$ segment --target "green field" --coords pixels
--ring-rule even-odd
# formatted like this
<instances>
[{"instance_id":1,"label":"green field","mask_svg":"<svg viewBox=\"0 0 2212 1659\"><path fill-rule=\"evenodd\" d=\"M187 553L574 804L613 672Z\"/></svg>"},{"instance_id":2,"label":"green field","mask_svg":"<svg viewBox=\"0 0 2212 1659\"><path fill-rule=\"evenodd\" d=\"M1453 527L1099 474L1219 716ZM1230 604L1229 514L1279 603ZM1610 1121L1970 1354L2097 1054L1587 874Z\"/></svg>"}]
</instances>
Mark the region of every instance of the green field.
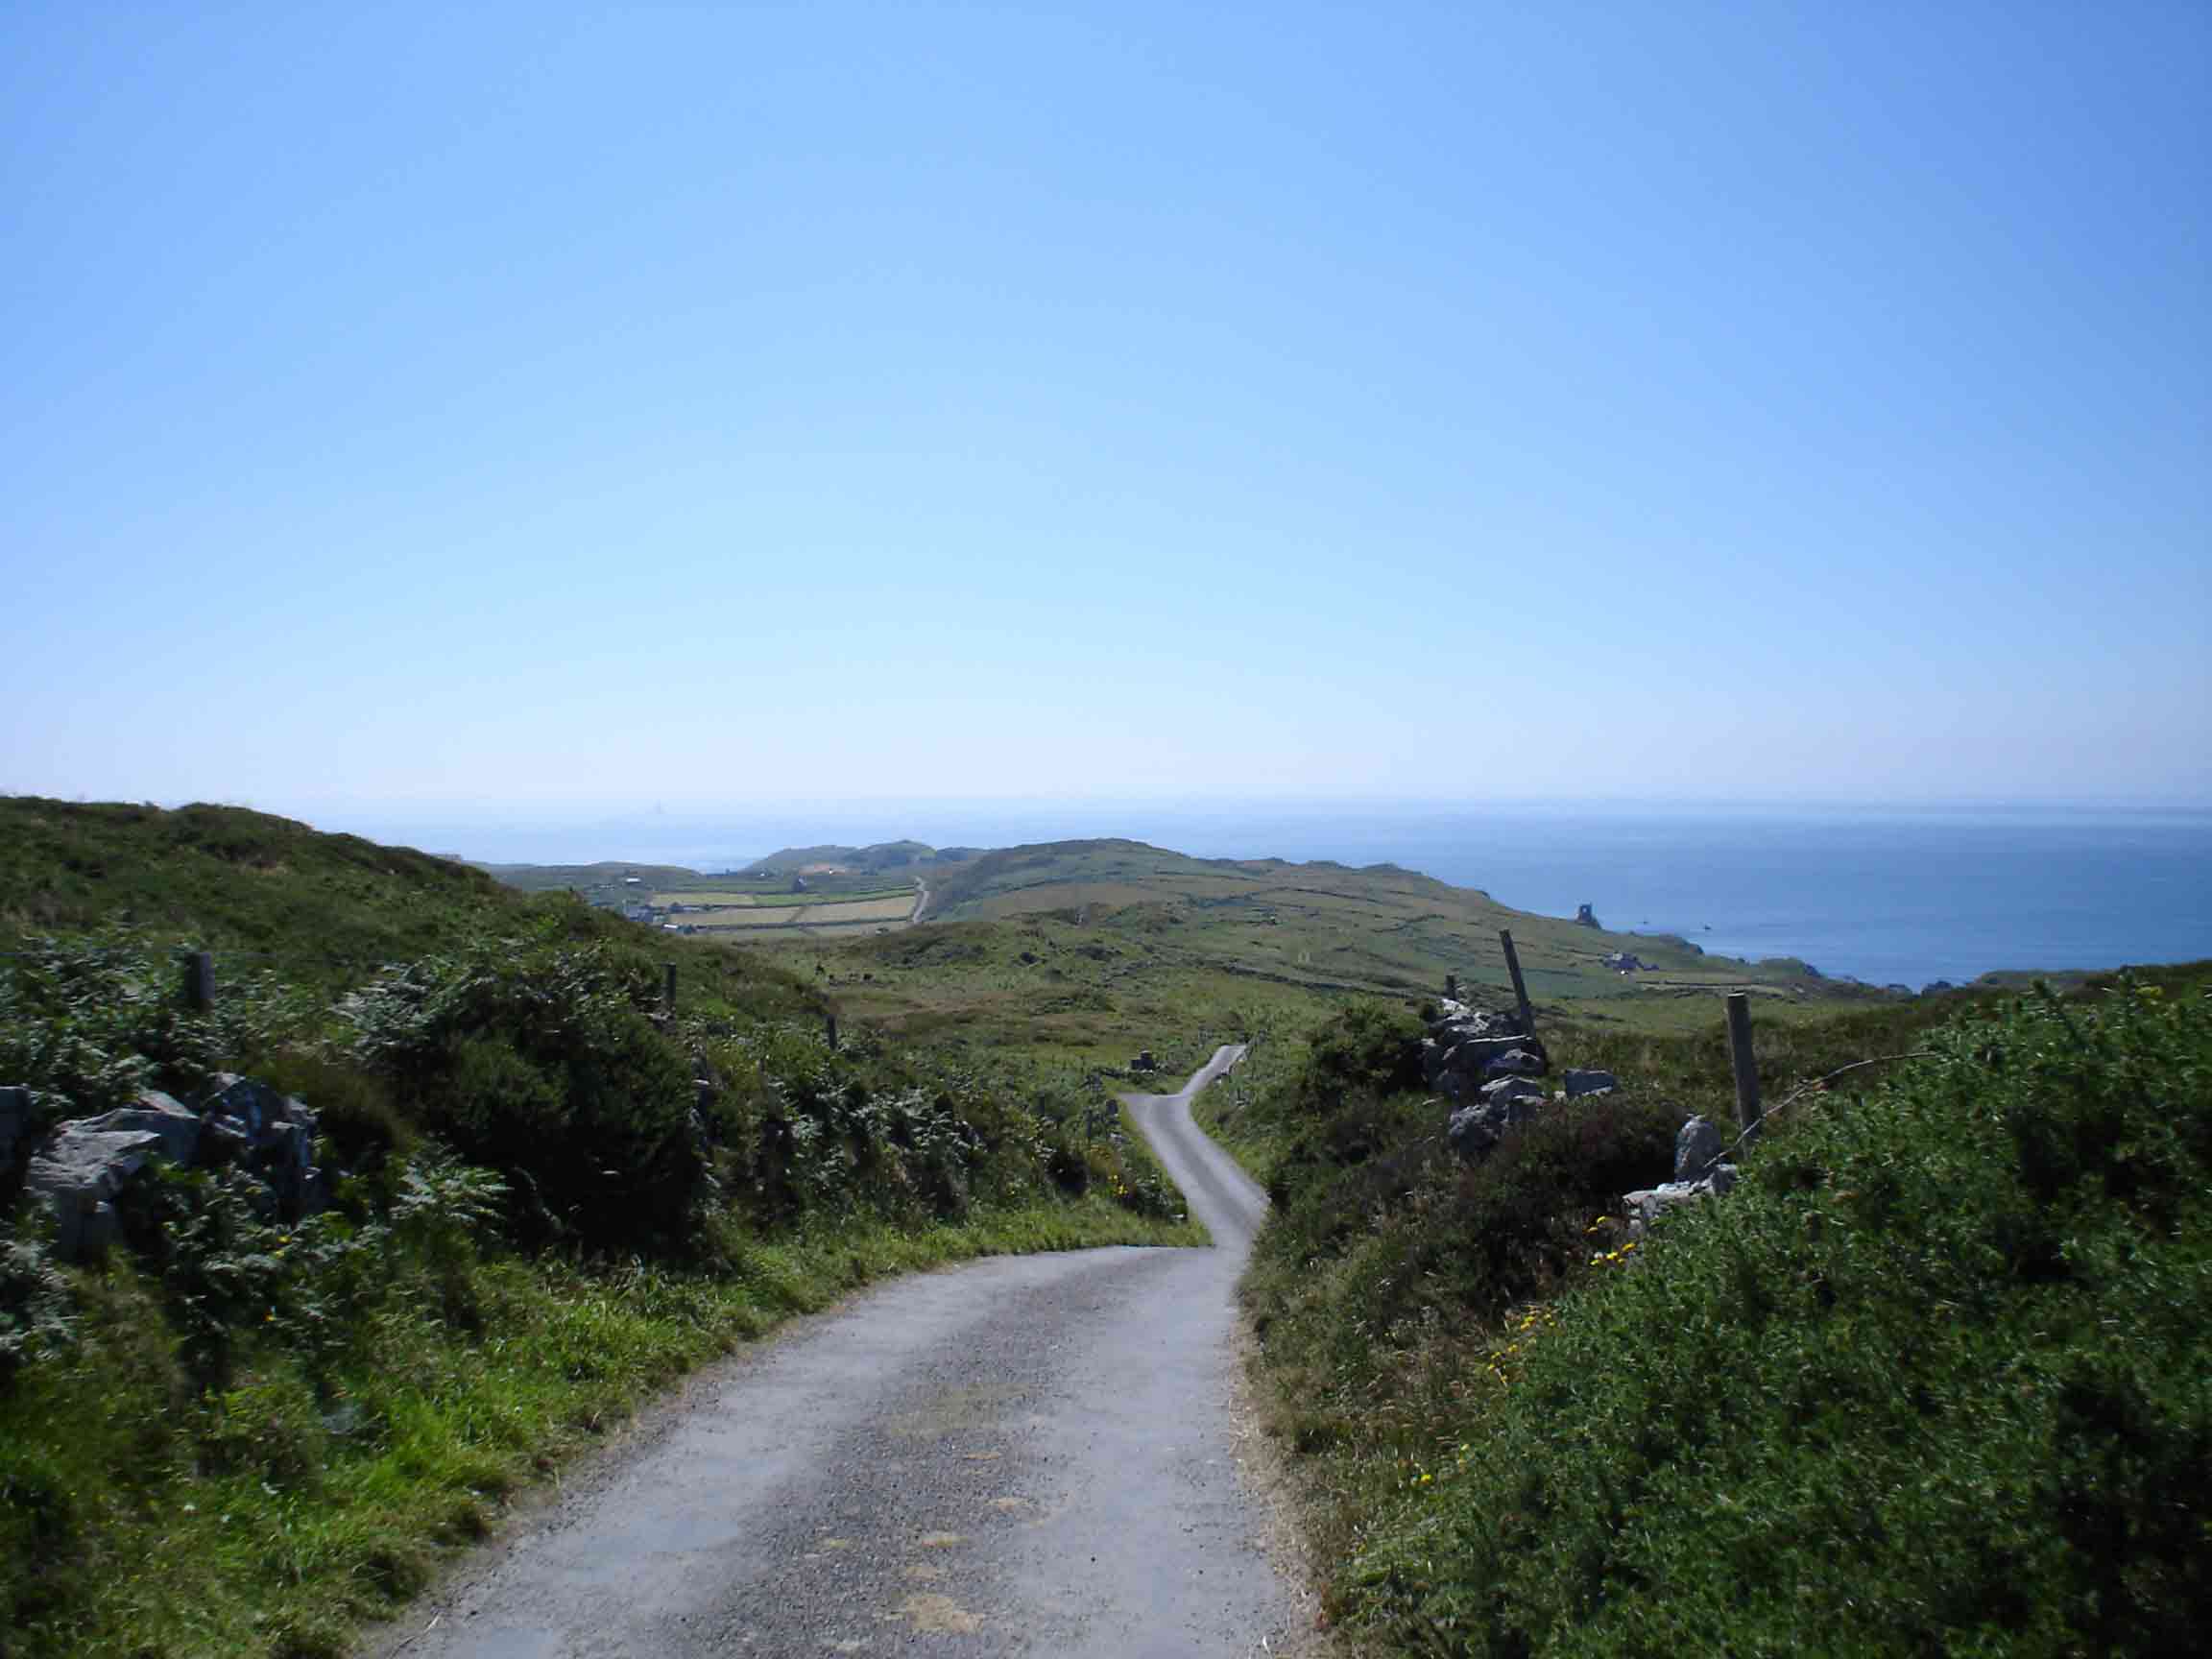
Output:
<instances>
[{"instance_id":1,"label":"green field","mask_svg":"<svg viewBox=\"0 0 2212 1659\"><path fill-rule=\"evenodd\" d=\"M782 907L853 903L883 899L902 899L909 911L917 889L913 883L888 884L878 882L860 891L815 891L793 893L771 886L757 890L723 887L695 890L680 888L654 890L649 902L658 908L679 903L690 908L778 906Z\"/></svg>"}]
</instances>

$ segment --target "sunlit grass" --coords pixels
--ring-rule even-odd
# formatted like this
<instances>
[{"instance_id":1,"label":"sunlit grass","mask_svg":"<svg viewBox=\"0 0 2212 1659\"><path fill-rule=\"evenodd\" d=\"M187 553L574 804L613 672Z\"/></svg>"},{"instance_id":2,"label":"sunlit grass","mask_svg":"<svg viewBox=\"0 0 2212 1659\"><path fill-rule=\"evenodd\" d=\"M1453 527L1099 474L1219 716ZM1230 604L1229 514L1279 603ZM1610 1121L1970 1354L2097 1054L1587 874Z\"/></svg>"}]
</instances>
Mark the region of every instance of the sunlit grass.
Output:
<instances>
[{"instance_id":1,"label":"sunlit grass","mask_svg":"<svg viewBox=\"0 0 2212 1659\"><path fill-rule=\"evenodd\" d=\"M1081 1199L979 1211L964 1223L902 1228L857 1217L739 1243L726 1271L712 1274L636 1263L589 1269L553 1258L478 1262L469 1270L479 1328L456 1329L427 1296L395 1295L367 1314L342 1358L318 1377L276 1342L245 1352L223 1389L193 1394L153 1291L122 1259L79 1285L88 1311L74 1350L23 1374L0 1401L0 1540L8 1549L0 1583L18 1610L0 1648L15 1659L113 1651L156 1659L344 1653L360 1620L387 1615L422 1586L452 1551L495 1529L505 1503L624 1422L640 1403L690 1368L885 1276L995 1254L1121 1244L1201 1243L1200 1229L1142 1218L1096 1190Z\"/></svg>"}]
</instances>

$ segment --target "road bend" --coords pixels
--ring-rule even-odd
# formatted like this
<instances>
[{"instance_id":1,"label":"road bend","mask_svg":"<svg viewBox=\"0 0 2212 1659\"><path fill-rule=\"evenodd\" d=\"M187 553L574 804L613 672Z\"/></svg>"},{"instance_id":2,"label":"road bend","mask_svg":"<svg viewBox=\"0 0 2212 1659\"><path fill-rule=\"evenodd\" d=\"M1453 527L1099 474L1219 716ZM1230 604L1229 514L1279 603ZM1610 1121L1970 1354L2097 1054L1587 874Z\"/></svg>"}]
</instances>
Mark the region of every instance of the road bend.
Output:
<instances>
[{"instance_id":1,"label":"road bend","mask_svg":"<svg viewBox=\"0 0 2212 1659\"><path fill-rule=\"evenodd\" d=\"M1242 1055L1225 1046L1176 1094L1128 1097L1133 1114L1215 1243L1203 1249L1110 1249L997 1259L891 1282L696 1376L678 1397L649 1413L620 1450L598 1458L400 1621L373 1650L389 1659L603 1659L699 1655L1035 1655L1057 1659L1228 1659L1284 1651L1306 1622L1293 1582L1269 1559L1264 1506L1241 1479L1234 1449L1234 1286L1265 1205L1262 1193L1190 1120L1191 1097Z\"/></svg>"}]
</instances>

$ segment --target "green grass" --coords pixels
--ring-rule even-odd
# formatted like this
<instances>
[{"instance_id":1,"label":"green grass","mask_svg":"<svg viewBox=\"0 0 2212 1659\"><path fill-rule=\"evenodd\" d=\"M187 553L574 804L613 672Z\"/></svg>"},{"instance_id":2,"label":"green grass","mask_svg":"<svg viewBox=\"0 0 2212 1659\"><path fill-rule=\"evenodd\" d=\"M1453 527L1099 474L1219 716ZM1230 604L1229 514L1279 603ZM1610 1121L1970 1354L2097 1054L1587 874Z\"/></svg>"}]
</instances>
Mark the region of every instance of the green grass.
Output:
<instances>
[{"instance_id":1,"label":"green grass","mask_svg":"<svg viewBox=\"0 0 2212 1659\"><path fill-rule=\"evenodd\" d=\"M778 1237L738 1238L720 1271L685 1271L633 1262L591 1270L554 1257L467 1258L444 1280L419 1262L358 1313L340 1351L309 1358L283 1339L248 1340L221 1386L199 1387L168 1329L159 1287L126 1259L77 1278L83 1315L74 1346L0 1392L1 1647L14 1659L103 1652L182 1659L345 1653L358 1620L388 1615L425 1584L440 1559L495 1527L505 1501L601 1436L681 1372L885 1275L992 1254L1108 1244L1196 1243L1196 1230L1140 1217L1102 1194L978 1212L962 1223L902 1227L852 1216Z\"/></svg>"},{"instance_id":2,"label":"green grass","mask_svg":"<svg viewBox=\"0 0 2212 1659\"><path fill-rule=\"evenodd\" d=\"M2212 967L2092 979L2074 998L1940 998L1769 1033L1770 1085L1874 1051L1934 1055L1858 1071L1798 1097L1744 1160L1746 1185L1623 1251L1617 1195L1664 1177L1682 1110L1728 1098L1716 1039L1551 1031L1555 1061L1613 1060L1629 1085L1614 1095L1551 1107L1473 1170L1449 1155L1438 1107L1402 1089L1404 1026L1372 1018L1327 1031L1307 1064L1243 1110L1240 1134L1277 1197L1244 1290L1262 1335L1268 1428L1292 1449L1334 1613L1372 1653L1519 1655L1676 1651L2038 1654L2187 1651L2212 1575L2212 1512L2195 1477L2212 1455L2212 1375L2202 1362L2212 1301Z\"/></svg>"}]
</instances>

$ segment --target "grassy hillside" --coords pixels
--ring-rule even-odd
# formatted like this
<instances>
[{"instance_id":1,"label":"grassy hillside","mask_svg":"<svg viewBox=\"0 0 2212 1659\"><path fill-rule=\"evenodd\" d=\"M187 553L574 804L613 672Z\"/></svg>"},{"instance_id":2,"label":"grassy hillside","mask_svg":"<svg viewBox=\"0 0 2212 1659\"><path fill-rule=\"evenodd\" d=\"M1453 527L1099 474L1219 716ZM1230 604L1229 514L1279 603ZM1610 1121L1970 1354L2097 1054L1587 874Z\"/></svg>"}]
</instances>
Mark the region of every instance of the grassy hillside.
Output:
<instances>
[{"instance_id":1,"label":"grassy hillside","mask_svg":"<svg viewBox=\"0 0 2212 1659\"><path fill-rule=\"evenodd\" d=\"M316 982L342 981L384 962L436 949L504 914L508 897L490 877L465 865L406 849L383 847L351 836L321 834L301 824L233 807L193 805L171 811L150 806L73 804L27 797L0 797L0 950L13 949L26 938L119 927L222 951L269 951L290 973Z\"/></svg>"},{"instance_id":2,"label":"grassy hillside","mask_svg":"<svg viewBox=\"0 0 2212 1659\"><path fill-rule=\"evenodd\" d=\"M953 849L943 853L919 841L905 840L859 847L832 844L781 849L746 866L744 874L776 873L786 877L817 868L848 874L909 873L946 861L959 861L970 850Z\"/></svg>"},{"instance_id":3,"label":"grassy hillside","mask_svg":"<svg viewBox=\"0 0 2212 1659\"><path fill-rule=\"evenodd\" d=\"M1510 927L1531 995L1540 1003L1566 998L1663 1002L1738 989L1811 1002L1868 998L1881 995L1806 975L1792 965L1759 968L1705 955L1680 942L1612 933L1507 908L1484 894L1385 864L1356 870L1326 861L1201 859L1131 841L1098 839L996 850L932 884L931 921L999 920L1051 912L1094 919L1137 903L1164 905L1173 917L1177 951L1226 972L1327 989L1433 996L1448 972L1470 983L1504 988L1509 982L1497 932ZM1655 968L1623 976L1603 960L1623 951Z\"/></svg>"},{"instance_id":4,"label":"grassy hillside","mask_svg":"<svg viewBox=\"0 0 2212 1659\"><path fill-rule=\"evenodd\" d=\"M1080 1072L1123 1069L1140 1049L1153 1049L1168 1070L1196 1061L1214 1040L1252 1033L1264 1038L1253 1073L1351 998L1404 1008L1439 992L1447 973L1503 997L1507 980L1497 930L1511 927L1535 1001L1548 1021L1571 1016L1623 1035L1712 1025L1720 991L1747 988L1762 997L1762 1019L1773 1022L1890 1003L1887 994L1726 961L1500 907L1483 895L1387 866L1357 871L1331 864L1203 860L1128 841L1086 841L999 850L930 878L929 921L892 936L756 942L763 957L820 988L851 1016L902 1041ZM1623 979L1602 958L1622 949L1660 968Z\"/></svg>"},{"instance_id":5,"label":"grassy hillside","mask_svg":"<svg viewBox=\"0 0 2212 1659\"><path fill-rule=\"evenodd\" d=\"M574 892L586 895L612 891L630 883L646 890L687 883L698 878L700 873L685 867L605 860L586 865L550 865L510 864L470 861L470 867L484 872L503 886L528 892Z\"/></svg>"},{"instance_id":6,"label":"grassy hillside","mask_svg":"<svg viewBox=\"0 0 2212 1659\"><path fill-rule=\"evenodd\" d=\"M191 1104L232 1070L301 1096L318 1113L318 1161L336 1177L329 1210L291 1216L242 1168L150 1169L116 1199L124 1239L100 1262L73 1266L54 1257L51 1220L18 1198L21 1160L0 1181L0 1649L14 1659L107 1650L152 1656L340 1653L355 1618L389 1608L422 1583L439 1549L482 1534L504 1498L674 1372L877 1273L993 1250L1191 1239L1170 1187L1094 1097L1025 1070L917 1053L860 1031L830 1045L825 992L754 954L637 927L560 894L522 895L462 866L231 809L100 807L9 800L0 901L12 953L0 958L0 1081L33 1090L33 1133L161 1089ZM220 993L204 1014L178 998L177 946L215 949ZM662 1004L666 962L678 966L675 1005Z\"/></svg>"},{"instance_id":7,"label":"grassy hillside","mask_svg":"<svg viewBox=\"0 0 2212 1659\"><path fill-rule=\"evenodd\" d=\"M1258 1101L1208 1104L1277 1198L1244 1292L1261 1330L1270 1428L1295 1450L1335 1614L1372 1653L1557 1655L1656 1651L2052 1654L2187 1652L2210 1606L2212 1512L2197 1476L2212 1454L2212 965L2090 979L2078 993L1923 998L1837 1020L1760 1026L1767 1098L1791 1102L1743 1159L1744 1185L1628 1244L1616 1219L1621 1192L1664 1179L1686 1108L1726 1118L1726 1069L1718 1038L1548 1027L1554 1061L1613 1063L1626 1085L1615 1094L1550 1108L1473 1168L1448 1151L1441 1108L1418 1090L1417 1022L1375 1006L1335 1021ZM1815 1090L1799 1086L1855 1060L1903 1054Z\"/></svg>"}]
</instances>

